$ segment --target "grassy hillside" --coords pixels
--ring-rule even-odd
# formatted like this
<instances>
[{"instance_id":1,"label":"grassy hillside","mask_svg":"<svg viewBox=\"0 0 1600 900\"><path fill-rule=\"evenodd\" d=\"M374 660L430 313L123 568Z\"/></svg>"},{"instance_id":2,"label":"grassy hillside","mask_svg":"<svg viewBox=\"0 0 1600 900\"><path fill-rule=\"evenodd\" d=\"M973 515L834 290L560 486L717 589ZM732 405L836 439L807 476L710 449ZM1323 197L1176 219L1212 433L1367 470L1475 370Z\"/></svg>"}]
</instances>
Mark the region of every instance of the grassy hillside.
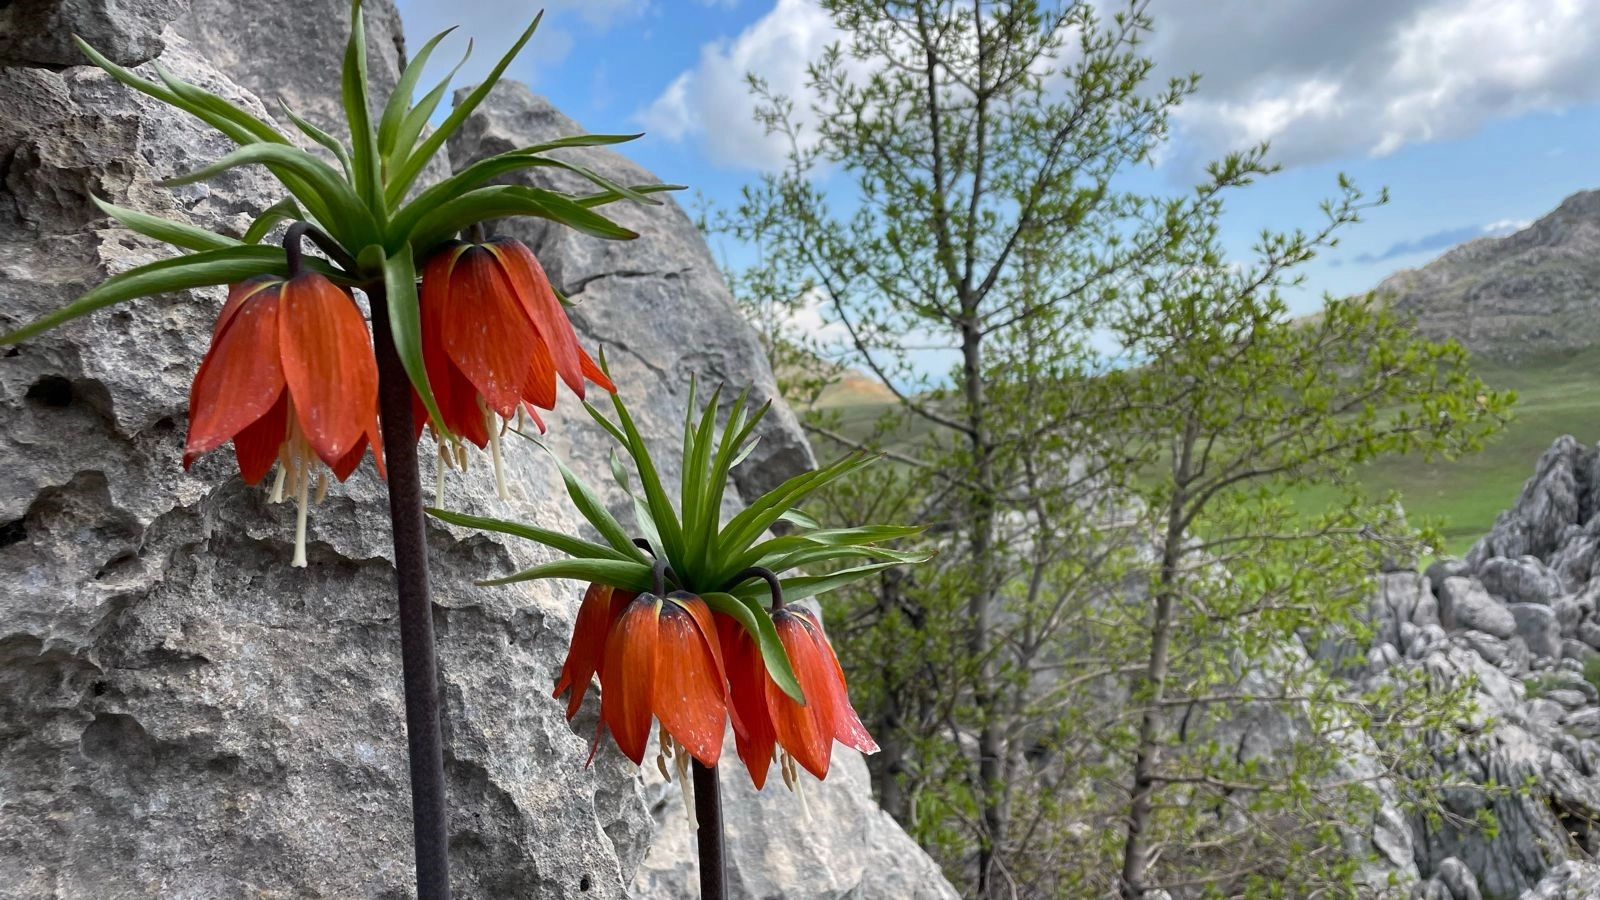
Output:
<instances>
[{"instance_id":1,"label":"grassy hillside","mask_svg":"<svg viewBox=\"0 0 1600 900\"><path fill-rule=\"evenodd\" d=\"M1474 372L1493 388L1518 392L1513 423L1482 452L1458 461L1427 463L1416 457L1387 460L1364 468L1358 475L1363 485L1375 494L1396 491L1413 522L1427 518L1439 524L1447 540L1444 552L1458 556L1491 527L1496 515L1514 501L1540 454L1561 434L1571 434L1586 444L1600 441L1600 346L1577 351L1559 351L1509 364L1481 358L1474 362ZM859 391L837 397L832 406L834 427L850 436L865 435L886 408L887 397L872 391ZM1334 491L1330 488L1311 488L1297 493L1296 504L1310 512L1326 501ZM925 422L907 422L898 436L903 444L925 438L928 428Z\"/></svg>"},{"instance_id":2,"label":"grassy hillside","mask_svg":"<svg viewBox=\"0 0 1600 900\"><path fill-rule=\"evenodd\" d=\"M1371 465L1359 474L1363 484L1374 492L1397 490L1410 517L1429 517L1441 522L1449 554L1461 554L1490 527L1498 513L1512 504L1540 454L1561 434L1571 434L1589 445L1600 439L1600 347L1577 351L1561 351L1511 364L1477 359L1473 371L1493 388L1516 390L1515 420L1483 452L1451 463L1428 464L1419 459L1404 458ZM1319 491L1308 491L1297 502L1309 509L1319 501Z\"/></svg>"}]
</instances>

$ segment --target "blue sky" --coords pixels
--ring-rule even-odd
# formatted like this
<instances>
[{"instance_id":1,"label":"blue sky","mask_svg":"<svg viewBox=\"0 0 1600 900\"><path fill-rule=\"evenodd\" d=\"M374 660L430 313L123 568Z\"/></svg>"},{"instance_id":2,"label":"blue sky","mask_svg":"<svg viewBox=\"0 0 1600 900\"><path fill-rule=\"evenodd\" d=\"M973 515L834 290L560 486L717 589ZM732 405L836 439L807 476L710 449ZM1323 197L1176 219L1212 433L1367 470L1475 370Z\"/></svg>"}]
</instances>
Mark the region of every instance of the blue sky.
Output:
<instances>
[{"instance_id":1,"label":"blue sky","mask_svg":"<svg viewBox=\"0 0 1600 900\"><path fill-rule=\"evenodd\" d=\"M1332 194L1341 171L1372 193L1387 185L1393 201L1344 234L1341 246L1310 266L1294 305L1308 311L1324 291L1343 295L1369 289L1397 269L1419 266L1464 239L1516 230L1578 190L1600 187L1600 0L1207 0L1152 0L1157 31L1147 46L1163 75L1197 70L1203 77L1200 92L1179 115L1174 141L1161 166L1136 180L1153 191L1180 191L1199 162L1266 138L1285 171L1233 197L1225 224L1230 249L1243 253L1263 227L1315 226L1318 201ZM779 160L750 117L741 75L753 69L781 89L800 91L804 62L837 36L813 0L456 0L398 0L412 48L453 23L478 46L462 77L480 76L541 6L548 7L545 23L510 71L594 132L646 131L648 136L622 149L667 181L683 183L714 202L732 202L739 187ZM460 45L442 46L435 59L456 58Z\"/></svg>"}]
</instances>

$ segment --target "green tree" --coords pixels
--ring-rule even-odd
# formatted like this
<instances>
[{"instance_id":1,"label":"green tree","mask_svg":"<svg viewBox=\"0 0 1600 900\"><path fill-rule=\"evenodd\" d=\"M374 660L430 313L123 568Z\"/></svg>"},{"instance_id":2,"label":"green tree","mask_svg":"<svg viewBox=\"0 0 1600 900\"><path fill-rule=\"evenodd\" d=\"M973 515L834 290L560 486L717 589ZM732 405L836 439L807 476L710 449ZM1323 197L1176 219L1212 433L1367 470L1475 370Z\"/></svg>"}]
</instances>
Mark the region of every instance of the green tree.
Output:
<instances>
[{"instance_id":1,"label":"green tree","mask_svg":"<svg viewBox=\"0 0 1600 900\"><path fill-rule=\"evenodd\" d=\"M1462 692L1438 692L1404 672L1363 694L1330 676L1330 663L1305 649L1361 640L1375 550L1415 541L1387 504L1352 496L1309 517L1289 503L1294 486L1347 476L1353 466L1386 453L1470 450L1505 405L1465 375L1459 348L1425 344L1370 300L1334 302L1315 320L1291 322L1278 292L1287 278L1361 211L1359 195L1346 193L1318 233L1265 236L1253 268L1229 267L1216 242L1223 194L1269 172L1262 147L1224 159L1191 195L1161 201L1119 191L1118 176L1150 159L1193 78L1154 87L1138 44L1152 25L1139 0L1104 18L1086 1L1047 11L1035 2L823 2L848 37L811 66L804 110L753 80L767 125L790 142L789 166L751 187L723 226L762 255L735 283L773 322L785 304L815 304L848 335L838 361L868 371L895 395L877 427L814 413L807 423L820 438L880 446L898 463L829 494L829 518L930 521L937 562L914 573L887 572L832 611L829 627L857 675L852 692L885 750L871 761L879 799L977 897L1248 893L1350 886L1365 855L1341 831L1370 813L1378 783L1409 771L1402 744L1370 745L1411 725L1441 726L1462 709ZM1288 736L1268 756L1241 753L1227 741L1254 717ZM829 200L822 179L848 179L854 194ZM928 347L952 361L947 371L928 375ZM1117 361L1095 353L1091 335L1120 347Z\"/></svg>"}]
</instances>

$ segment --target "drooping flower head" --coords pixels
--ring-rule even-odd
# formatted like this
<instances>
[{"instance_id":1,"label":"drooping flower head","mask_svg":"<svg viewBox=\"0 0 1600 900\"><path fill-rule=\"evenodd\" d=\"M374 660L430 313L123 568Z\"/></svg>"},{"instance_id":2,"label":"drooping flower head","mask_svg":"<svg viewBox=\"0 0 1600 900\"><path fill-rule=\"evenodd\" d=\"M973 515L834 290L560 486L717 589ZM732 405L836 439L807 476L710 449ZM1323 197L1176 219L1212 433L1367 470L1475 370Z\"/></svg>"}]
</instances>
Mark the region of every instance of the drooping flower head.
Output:
<instances>
[{"instance_id":1,"label":"drooping flower head","mask_svg":"<svg viewBox=\"0 0 1600 900\"><path fill-rule=\"evenodd\" d=\"M697 417L686 417L680 502L670 501L641 435L620 397L612 396L617 422L588 409L631 457L643 490L637 493L619 462L611 467L621 489L634 497L639 529L649 538L633 538L568 467L556 460L569 494L607 544L595 544L525 525L437 510L430 512L443 521L530 538L578 557L543 564L489 583L507 583L545 577L588 579L589 583L553 695L568 695L567 718L577 715L592 678L599 676L601 730L609 730L623 753L638 764L646 753L652 719L660 721L662 752L684 767L690 757L707 766L717 762L730 719L738 753L759 789L776 754L791 788L802 766L821 779L829 770L834 740L868 753L878 749L850 703L843 671L815 616L785 604L785 594L798 600L894 566L921 562L927 555L879 547L880 542L915 535L918 527L884 526L824 529L794 507L806 494L872 461L858 455L792 478L722 523L722 498L732 469L746 454L765 408L746 416L744 394L734 402L720 435L715 395ZM834 564L853 557L867 561L852 568L832 568L826 577L779 578L801 566ZM783 536L765 536L781 518L792 526Z\"/></svg>"},{"instance_id":2,"label":"drooping flower head","mask_svg":"<svg viewBox=\"0 0 1600 900\"><path fill-rule=\"evenodd\" d=\"M319 462L342 481L348 477L371 446L381 475L384 461L377 420L377 368L366 324L350 293L314 271L285 278L268 274L234 285L214 327L211 344L197 372L190 395L190 422L184 456L185 469L199 456L232 439L241 474L248 484L258 484L277 461L279 468L273 496L280 500L286 490L298 501L295 566L305 566L306 506L314 474L321 490L326 476L316 472Z\"/></svg>"},{"instance_id":3,"label":"drooping flower head","mask_svg":"<svg viewBox=\"0 0 1600 900\"><path fill-rule=\"evenodd\" d=\"M424 265L419 297L422 325L423 357L445 431L481 448L490 445L503 492L498 439L502 423L527 413L543 429L536 410L555 408L558 377L581 401L588 380L611 392L615 386L580 346L574 330L541 265L529 249L516 240L498 239L481 242L450 241L433 254ZM414 404L418 433L430 421L418 399ZM463 457L441 445L441 460L454 465Z\"/></svg>"},{"instance_id":4,"label":"drooping flower head","mask_svg":"<svg viewBox=\"0 0 1600 900\"><path fill-rule=\"evenodd\" d=\"M812 612L783 606L772 613L773 625L807 702L801 704L784 692L768 674L752 637L735 623L721 626L730 674L731 704L738 714L734 719L736 746L758 790L762 787L776 746L782 748L781 769L786 784L793 788L797 774L793 766L797 763L820 780L828 774L835 740L869 755L879 749L850 703L844 673L819 623Z\"/></svg>"}]
</instances>

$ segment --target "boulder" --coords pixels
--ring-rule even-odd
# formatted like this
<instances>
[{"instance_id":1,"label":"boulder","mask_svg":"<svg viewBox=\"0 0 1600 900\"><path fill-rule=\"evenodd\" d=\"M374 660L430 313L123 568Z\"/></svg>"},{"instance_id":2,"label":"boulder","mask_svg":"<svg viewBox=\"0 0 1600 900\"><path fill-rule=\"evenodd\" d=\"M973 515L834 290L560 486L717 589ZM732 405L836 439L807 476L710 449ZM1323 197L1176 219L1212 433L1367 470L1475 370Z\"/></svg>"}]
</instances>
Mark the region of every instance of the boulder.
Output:
<instances>
[{"instance_id":1,"label":"boulder","mask_svg":"<svg viewBox=\"0 0 1600 900\"><path fill-rule=\"evenodd\" d=\"M1498 638L1510 638L1517 630L1516 621L1511 612L1489 595L1477 580L1461 577L1448 577L1441 583L1439 591L1440 618L1445 628L1476 630Z\"/></svg>"},{"instance_id":2,"label":"boulder","mask_svg":"<svg viewBox=\"0 0 1600 900\"><path fill-rule=\"evenodd\" d=\"M85 64L87 60L71 38L76 34L105 56L124 66L138 65L154 57L164 49L162 30L186 8L189 0L26 0L0 3L0 66L25 66L55 68Z\"/></svg>"},{"instance_id":3,"label":"boulder","mask_svg":"<svg viewBox=\"0 0 1600 900\"><path fill-rule=\"evenodd\" d=\"M1515 559L1496 557L1484 561L1477 570L1477 578L1489 594L1507 603L1538 603L1547 604L1564 592L1560 580L1550 573L1537 557L1523 556Z\"/></svg>"},{"instance_id":4,"label":"boulder","mask_svg":"<svg viewBox=\"0 0 1600 900\"><path fill-rule=\"evenodd\" d=\"M1541 603L1522 602L1509 604L1504 608L1510 612L1515 622L1516 632L1536 657L1559 659L1563 656L1560 629L1555 612L1548 606Z\"/></svg>"},{"instance_id":5,"label":"boulder","mask_svg":"<svg viewBox=\"0 0 1600 900\"><path fill-rule=\"evenodd\" d=\"M1600 895L1600 863L1584 861L1568 861L1554 868L1533 888L1520 900L1593 900Z\"/></svg>"}]
</instances>

